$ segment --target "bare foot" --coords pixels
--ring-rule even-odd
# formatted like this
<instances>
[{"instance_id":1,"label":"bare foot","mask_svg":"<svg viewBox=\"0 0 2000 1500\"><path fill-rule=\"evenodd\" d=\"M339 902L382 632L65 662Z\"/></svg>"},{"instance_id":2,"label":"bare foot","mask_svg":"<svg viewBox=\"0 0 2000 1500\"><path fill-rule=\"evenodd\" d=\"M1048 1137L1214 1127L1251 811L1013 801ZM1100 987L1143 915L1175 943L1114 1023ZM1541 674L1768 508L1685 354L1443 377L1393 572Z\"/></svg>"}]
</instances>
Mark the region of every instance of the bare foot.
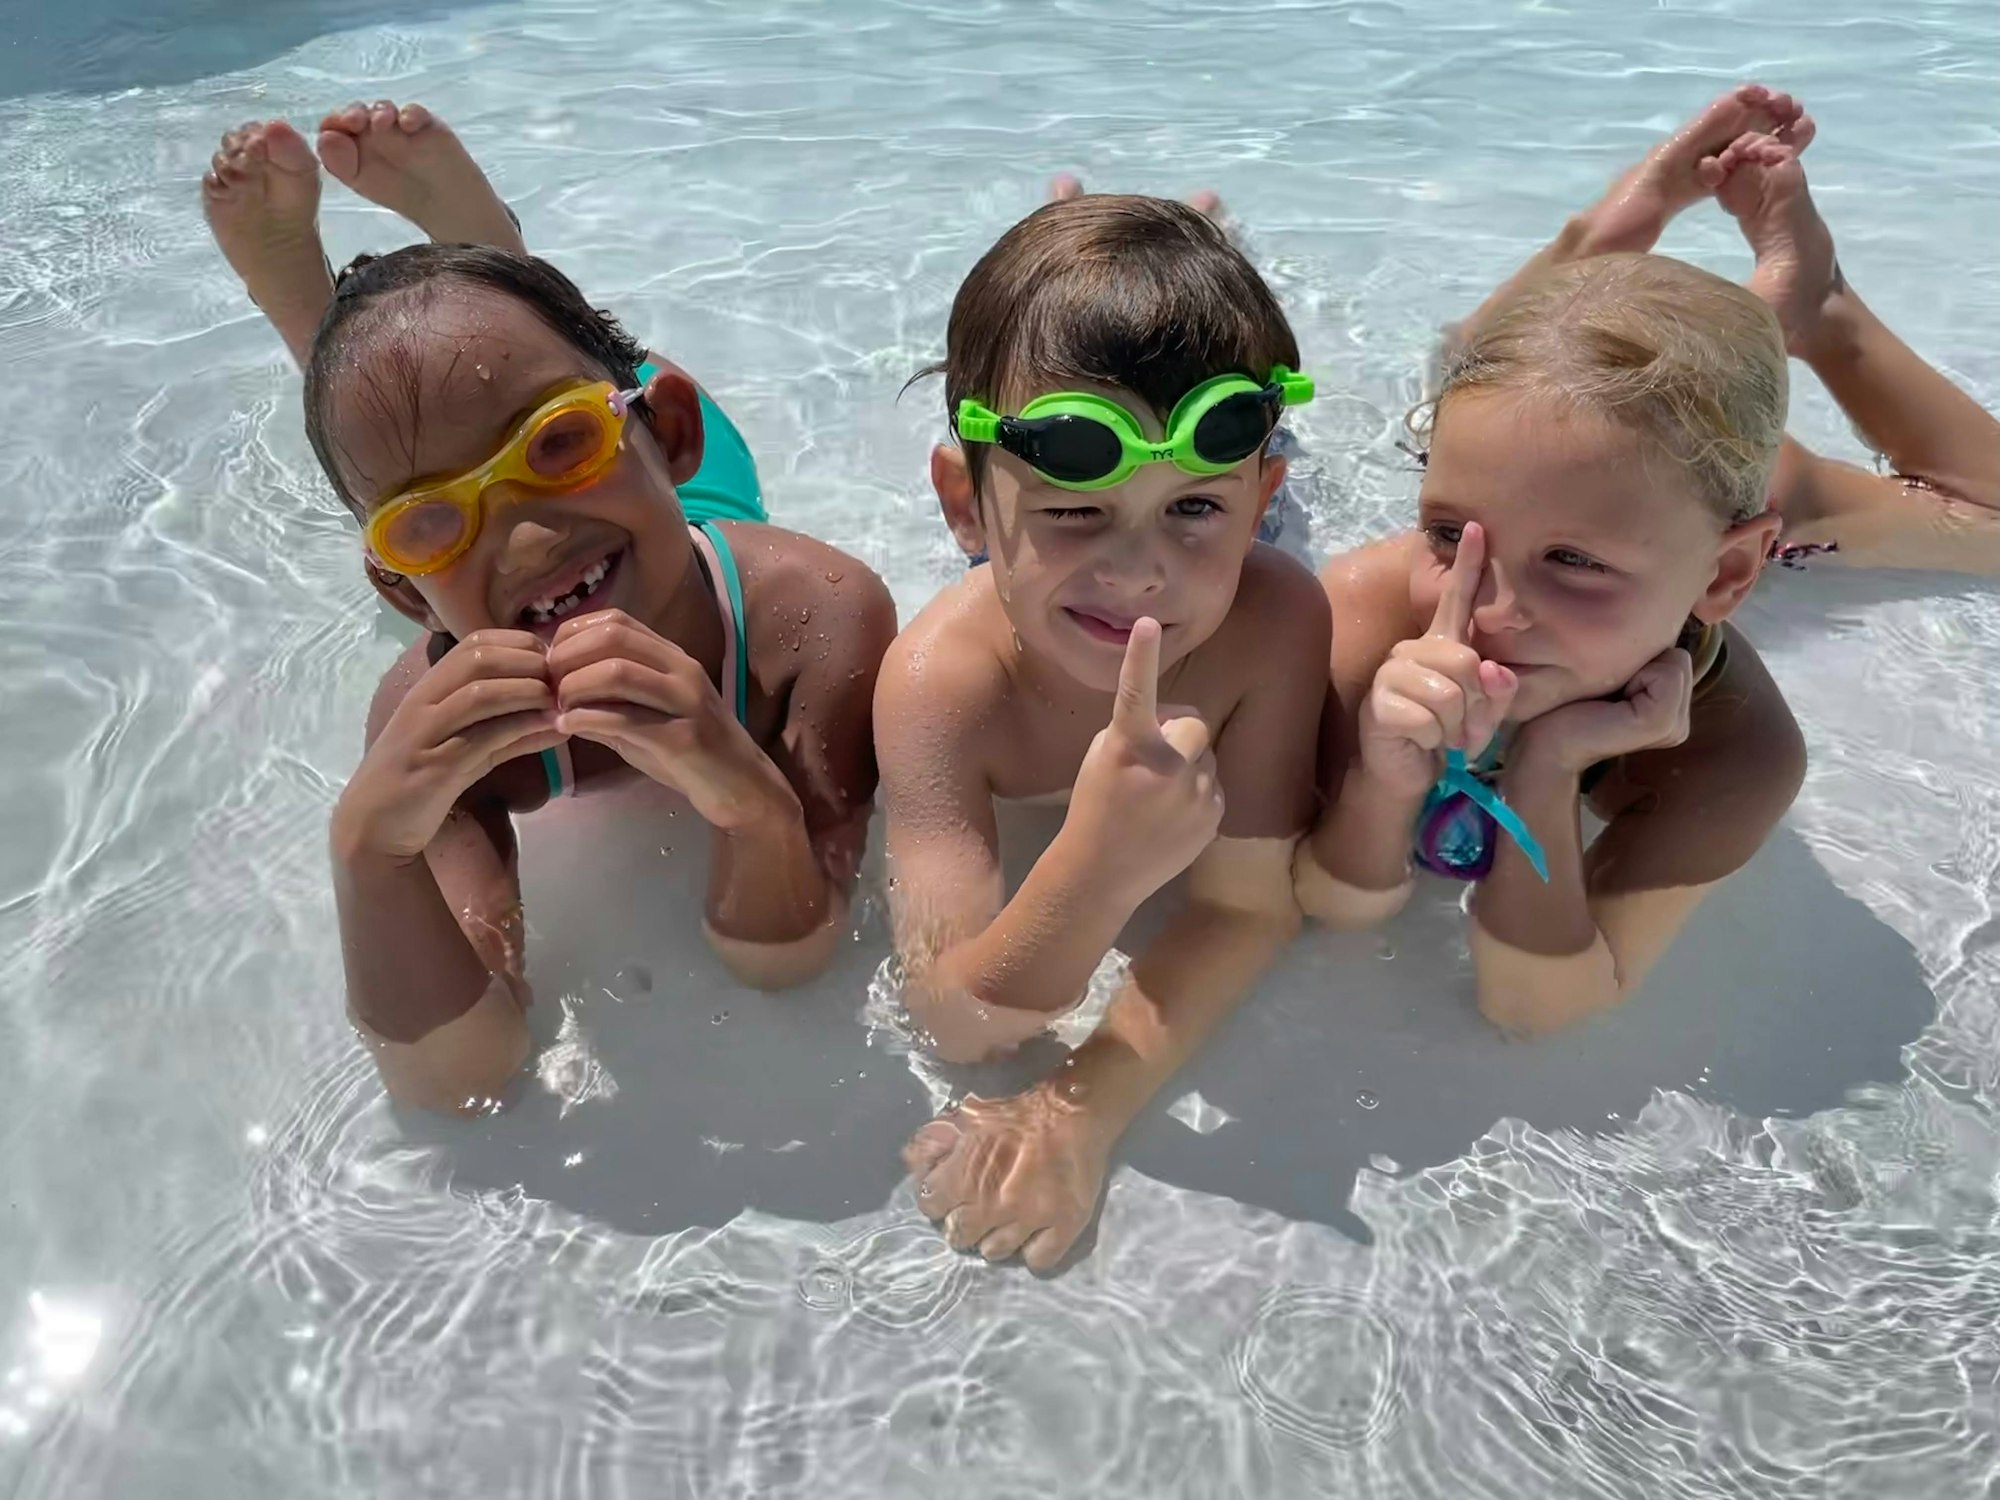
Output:
<instances>
[{"instance_id":1,"label":"bare foot","mask_svg":"<svg viewBox=\"0 0 2000 1500\"><path fill-rule=\"evenodd\" d=\"M1599 202L1572 222L1578 241L1573 253L1576 258L1616 252L1642 252L1651 250L1672 218L1714 190L1702 175L1702 162L1718 155L1745 132L1767 132L1801 152L1810 141L1816 127L1793 96L1748 83L1718 97L1619 179Z\"/></svg>"},{"instance_id":2,"label":"bare foot","mask_svg":"<svg viewBox=\"0 0 2000 1500\"><path fill-rule=\"evenodd\" d=\"M255 302L276 327L297 362L303 366L332 293L332 282L315 222L321 189L319 165L298 131L282 120L249 122L225 134L202 181L204 211L219 247Z\"/></svg>"},{"instance_id":3,"label":"bare foot","mask_svg":"<svg viewBox=\"0 0 2000 1500\"><path fill-rule=\"evenodd\" d=\"M1796 148L1764 133L1747 133L1704 167L1704 179L1711 183L1722 206L1735 217L1757 260L1748 285L1778 313L1791 354L1809 358L1826 305L1846 289L1837 261L1832 235L1813 204Z\"/></svg>"},{"instance_id":4,"label":"bare foot","mask_svg":"<svg viewBox=\"0 0 2000 1500\"><path fill-rule=\"evenodd\" d=\"M1086 190L1078 176L1068 172L1054 174L1049 183L1046 201L1053 203L1071 200L1083 194ZM1217 193L1209 189L1202 189L1188 195L1183 201L1190 207L1212 220L1221 223L1226 212L1223 202Z\"/></svg>"},{"instance_id":5,"label":"bare foot","mask_svg":"<svg viewBox=\"0 0 2000 1500\"><path fill-rule=\"evenodd\" d=\"M325 116L318 139L318 153L329 174L364 197L407 218L435 242L481 244L525 255L526 246L508 209L455 134L423 106L380 100L371 105L358 102Z\"/></svg>"},{"instance_id":6,"label":"bare foot","mask_svg":"<svg viewBox=\"0 0 2000 1500\"><path fill-rule=\"evenodd\" d=\"M1029 1269L1046 1273L1062 1261L1092 1220L1108 1169L1111 1141L1103 1125L1083 1106L1062 1096L1046 1082L1018 1096L997 1100L967 1098L956 1112L924 1125L904 1148L904 1162L917 1181L919 1211L942 1224L951 1245L999 1262L1019 1253Z\"/></svg>"}]
</instances>

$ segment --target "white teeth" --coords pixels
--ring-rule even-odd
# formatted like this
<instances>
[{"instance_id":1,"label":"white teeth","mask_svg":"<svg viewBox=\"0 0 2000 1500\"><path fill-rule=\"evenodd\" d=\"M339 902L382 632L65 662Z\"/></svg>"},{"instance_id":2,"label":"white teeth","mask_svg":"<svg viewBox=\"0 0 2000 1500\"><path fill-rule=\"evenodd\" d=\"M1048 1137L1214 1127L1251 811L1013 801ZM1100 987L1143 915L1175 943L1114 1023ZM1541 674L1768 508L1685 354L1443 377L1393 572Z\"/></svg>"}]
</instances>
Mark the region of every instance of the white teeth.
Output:
<instances>
[{"instance_id":1,"label":"white teeth","mask_svg":"<svg viewBox=\"0 0 2000 1500\"><path fill-rule=\"evenodd\" d=\"M527 612L534 624L542 624L573 612L583 600L594 594L601 585L611 566L611 559L605 558L585 570L578 585L561 596L548 596L527 605Z\"/></svg>"}]
</instances>

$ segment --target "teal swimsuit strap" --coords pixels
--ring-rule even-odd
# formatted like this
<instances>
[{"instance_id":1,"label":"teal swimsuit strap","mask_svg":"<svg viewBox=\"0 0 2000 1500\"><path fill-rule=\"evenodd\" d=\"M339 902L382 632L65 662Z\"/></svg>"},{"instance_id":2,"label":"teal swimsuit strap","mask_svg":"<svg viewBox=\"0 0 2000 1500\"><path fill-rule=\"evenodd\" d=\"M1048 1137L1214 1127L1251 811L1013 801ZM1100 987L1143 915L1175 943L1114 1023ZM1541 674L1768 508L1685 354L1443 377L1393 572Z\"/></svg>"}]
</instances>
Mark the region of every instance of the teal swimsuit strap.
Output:
<instances>
[{"instance_id":1,"label":"teal swimsuit strap","mask_svg":"<svg viewBox=\"0 0 2000 1500\"><path fill-rule=\"evenodd\" d=\"M721 580L734 624L736 639L736 715L747 729L749 677L747 632L745 626L745 609L739 572L729 543L718 525L710 521L702 521L697 525L714 549L723 576Z\"/></svg>"},{"instance_id":2,"label":"teal swimsuit strap","mask_svg":"<svg viewBox=\"0 0 2000 1500\"><path fill-rule=\"evenodd\" d=\"M1464 752L1454 749L1447 752L1445 769L1437 785L1436 794L1461 793L1487 812L1499 827L1511 836L1544 882L1550 878L1544 851L1525 821L1510 807L1496 790L1475 774L1469 766Z\"/></svg>"}]
</instances>

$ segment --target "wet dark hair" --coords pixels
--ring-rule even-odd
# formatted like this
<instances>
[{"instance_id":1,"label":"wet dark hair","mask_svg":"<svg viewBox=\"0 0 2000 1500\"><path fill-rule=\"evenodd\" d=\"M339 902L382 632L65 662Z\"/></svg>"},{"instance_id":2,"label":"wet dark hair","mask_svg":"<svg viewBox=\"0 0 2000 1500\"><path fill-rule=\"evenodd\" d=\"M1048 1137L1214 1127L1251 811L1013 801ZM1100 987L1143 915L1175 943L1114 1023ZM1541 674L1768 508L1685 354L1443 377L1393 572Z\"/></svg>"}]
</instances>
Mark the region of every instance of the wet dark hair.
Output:
<instances>
[{"instance_id":1,"label":"wet dark hair","mask_svg":"<svg viewBox=\"0 0 2000 1500\"><path fill-rule=\"evenodd\" d=\"M337 445L328 422L334 384L343 369L364 359L371 343L390 326L390 314L413 298L423 305L454 289L483 291L524 304L551 329L622 388L634 387L646 350L607 312L595 308L563 273L542 259L473 244L418 244L379 257L360 255L337 275L331 301L315 335L304 378L305 427L309 441L335 491L357 513L361 503L348 490L336 460ZM406 351L391 351L386 375L407 385L407 403L414 412L421 409L417 370Z\"/></svg>"},{"instance_id":2,"label":"wet dark hair","mask_svg":"<svg viewBox=\"0 0 2000 1500\"><path fill-rule=\"evenodd\" d=\"M1136 195L1091 194L1047 204L1011 227L975 265L956 295L948 321L946 358L922 374L944 373L947 413L953 421L961 400L971 397L991 404L1076 381L1131 390L1164 420L1181 397L1205 380L1233 371L1263 381L1275 364L1299 365L1297 341L1275 297L1253 266L1211 218L1180 202ZM966 454L975 485L983 477L988 445L972 444Z\"/></svg>"}]
</instances>

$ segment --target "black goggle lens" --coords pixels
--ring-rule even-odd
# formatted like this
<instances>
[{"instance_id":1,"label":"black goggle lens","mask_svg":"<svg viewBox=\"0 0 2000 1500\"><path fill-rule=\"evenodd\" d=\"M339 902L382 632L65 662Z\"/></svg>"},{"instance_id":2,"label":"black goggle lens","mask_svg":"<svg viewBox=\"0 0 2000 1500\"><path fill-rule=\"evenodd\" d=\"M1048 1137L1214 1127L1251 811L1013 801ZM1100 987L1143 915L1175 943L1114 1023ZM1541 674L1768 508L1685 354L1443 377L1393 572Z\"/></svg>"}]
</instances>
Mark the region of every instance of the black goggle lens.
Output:
<instances>
[{"instance_id":1,"label":"black goggle lens","mask_svg":"<svg viewBox=\"0 0 2000 1500\"><path fill-rule=\"evenodd\" d=\"M1002 445L1045 475L1062 482L1081 483L1099 479L1114 472L1123 460L1123 449L1116 434L1107 425L1082 417L1061 415L1024 422L1017 420L1001 430Z\"/></svg>"},{"instance_id":2,"label":"black goggle lens","mask_svg":"<svg viewBox=\"0 0 2000 1500\"><path fill-rule=\"evenodd\" d=\"M1194 450L1208 463L1234 465L1260 450L1268 440L1273 423L1272 392L1242 391L1219 402L1205 413L1197 424L1193 436Z\"/></svg>"}]
</instances>

